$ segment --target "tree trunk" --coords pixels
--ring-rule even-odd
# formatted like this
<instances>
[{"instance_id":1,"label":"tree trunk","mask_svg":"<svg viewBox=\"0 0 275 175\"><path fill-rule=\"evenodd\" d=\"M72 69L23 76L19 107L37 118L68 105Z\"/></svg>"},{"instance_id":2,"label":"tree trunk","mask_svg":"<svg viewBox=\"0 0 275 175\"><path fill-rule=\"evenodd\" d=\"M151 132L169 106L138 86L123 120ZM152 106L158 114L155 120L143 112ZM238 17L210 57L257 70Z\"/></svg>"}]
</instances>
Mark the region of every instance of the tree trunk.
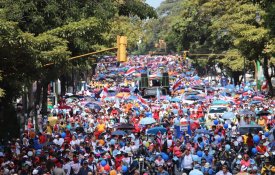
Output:
<instances>
[{"instance_id":1,"label":"tree trunk","mask_svg":"<svg viewBox=\"0 0 275 175\"><path fill-rule=\"evenodd\" d=\"M47 103L48 89L48 84L50 83L47 82L43 84L43 88L42 103L42 108L41 112L42 116L48 115L47 114Z\"/></svg>"},{"instance_id":2,"label":"tree trunk","mask_svg":"<svg viewBox=\"0 0 275 175\"><path fill-rule=\"evenodd\" d=\"M265 78L266 79L269 91L268 93L272 98L273 96L273 88L271 80L271 76L269 75L268 68L269 68L268 63L268 58L266 55L264 58L263 69L263 71Z\"/></svg>"},{"instance_id":3,"label":"tree trunk","mask_svg":"<svg viewBox=\"0 0 275 175\"><path fill-rule=\"evenodd\" d=\"M66 87L67 79L65 75L63 75L60 77L61 85L61 97L65 95L66 91Z\"/></svg>"},{"instance_id":4,"label":"tree trunk","mask_svg":"<svg viewBox=\"0 0 275 175\"><path fill-rule=\"evenodd\" d=\"M35 102L34 109L35 113L34 114L36 132L38 132L38 110L40 106L41 97L42 87L41 81L37 81L37 88L35 94Z\"/></svg>"},{"instance_id":5,"label":"tree trunk","mask_svg":"<svg viewBox=\"0 0 275 175\"><path fill-rule=\"evenodd\" d=\"M240 79L239 78L241 74L240 72L234 72L236 71L232 72L232 77L234 81L234 85L240 84Z\"/></svg>"},{"instance_id":6,"label":"tree trunk","mask_svg":"<svg viewBox=\"0 0 275 175\"><path fill-rule=\"evenodd\" d=\"M33 112L32 114L34 105L33 90L33 85L34 84L30 83L27 88L28 88L28 101L29 99L28 106L28 114L33 120Z\"/></svg>"}]
</instances>

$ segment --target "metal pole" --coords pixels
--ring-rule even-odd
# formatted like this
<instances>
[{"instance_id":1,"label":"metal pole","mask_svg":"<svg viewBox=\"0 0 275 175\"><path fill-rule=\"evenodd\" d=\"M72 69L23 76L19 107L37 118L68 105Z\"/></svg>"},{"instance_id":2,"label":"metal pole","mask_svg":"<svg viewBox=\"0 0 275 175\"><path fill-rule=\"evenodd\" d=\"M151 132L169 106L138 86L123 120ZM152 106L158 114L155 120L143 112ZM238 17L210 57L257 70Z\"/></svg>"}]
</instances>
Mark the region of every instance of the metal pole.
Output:
<instances>
[{"instance_id":1,"label":"metal pole","mask_svg":"<svg viewBox=\"0 0 275 175\"><path fill-rule=\"evenodd\" d=\"M244 62L243 73L244 85L246 84L246 67L245 69L246 63L246 58L244 56Z\"/></svg>"}]
</instances>

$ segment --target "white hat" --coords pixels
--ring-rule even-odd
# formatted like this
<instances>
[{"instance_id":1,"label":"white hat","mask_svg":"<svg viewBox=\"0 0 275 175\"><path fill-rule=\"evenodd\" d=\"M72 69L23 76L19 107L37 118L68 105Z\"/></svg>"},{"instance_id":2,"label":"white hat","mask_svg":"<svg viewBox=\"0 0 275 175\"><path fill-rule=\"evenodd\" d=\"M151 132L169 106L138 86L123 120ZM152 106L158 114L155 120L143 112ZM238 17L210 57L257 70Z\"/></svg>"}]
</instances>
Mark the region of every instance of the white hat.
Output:
<instances>
[{"instance_id":1,"label":"white hat","mask_svg":"<svg viewBox=\"0 0 275 175\"><path fill-rule=\"evenodd\" d=\"M34 175L38 174L39 171L36 169L34 169L32 173Z\"/></svg>"},{"instance_id":2,"label":"white hat","mask_svg":"<svg viewBox=\"0 0 275 175\"><path fill-rule=\"evenodd\" d=\"M209 168L210 166L209 162L206 162L204 166L205 168Z\"/></svg>"}]
</instances>

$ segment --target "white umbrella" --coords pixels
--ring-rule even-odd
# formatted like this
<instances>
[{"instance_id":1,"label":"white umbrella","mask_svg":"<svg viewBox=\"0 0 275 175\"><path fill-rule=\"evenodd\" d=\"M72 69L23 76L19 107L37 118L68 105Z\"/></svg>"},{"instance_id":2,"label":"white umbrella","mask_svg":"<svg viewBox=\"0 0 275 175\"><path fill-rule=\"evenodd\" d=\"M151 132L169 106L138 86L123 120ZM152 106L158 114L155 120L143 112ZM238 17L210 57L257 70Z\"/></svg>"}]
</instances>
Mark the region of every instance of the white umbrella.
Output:
<instances>
[{"instance_id":1,"label":"white umbrella","mask_svg":"<svg viewBox=\"0 0 275 175\"><path fill-rule=\"evenodd\" d=\"M145 117L147 118L142 118L139 123L139 124L143 125L146 125L156 123L156 120L155 119L150 117Z\"/></svg>"}]
</instances>

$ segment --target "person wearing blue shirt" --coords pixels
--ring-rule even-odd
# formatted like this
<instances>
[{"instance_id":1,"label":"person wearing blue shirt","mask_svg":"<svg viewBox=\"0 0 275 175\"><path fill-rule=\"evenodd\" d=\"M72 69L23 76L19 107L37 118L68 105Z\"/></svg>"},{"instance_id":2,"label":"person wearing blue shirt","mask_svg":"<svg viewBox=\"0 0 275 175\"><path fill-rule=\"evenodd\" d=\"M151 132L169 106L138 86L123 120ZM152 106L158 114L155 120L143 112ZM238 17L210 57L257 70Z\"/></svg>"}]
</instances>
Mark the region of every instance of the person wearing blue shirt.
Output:
<instances>
[{"instance_id":1,"label":"person wearing blue shirt","mask_svg":"<svg viewBox=\"0 0 275 175\"><path fill-rule=\"evenodd\" d=\"M209 148L205 148L204 153L205 154L201 157L204 158L208 163L212 164L213 158L213 156L209 154Z\"/></svg>"},{"instance_id":2,"label":"person wearing blue shirt","mask_svg":"<svg viewBox=\"0 0 275 175\"><path fill-rule=\"evenodd\" d=\"M152 112L148 110L148 111L145 112L145 116L148 117L152 117Z\"/></svg>"}]
</instances>

